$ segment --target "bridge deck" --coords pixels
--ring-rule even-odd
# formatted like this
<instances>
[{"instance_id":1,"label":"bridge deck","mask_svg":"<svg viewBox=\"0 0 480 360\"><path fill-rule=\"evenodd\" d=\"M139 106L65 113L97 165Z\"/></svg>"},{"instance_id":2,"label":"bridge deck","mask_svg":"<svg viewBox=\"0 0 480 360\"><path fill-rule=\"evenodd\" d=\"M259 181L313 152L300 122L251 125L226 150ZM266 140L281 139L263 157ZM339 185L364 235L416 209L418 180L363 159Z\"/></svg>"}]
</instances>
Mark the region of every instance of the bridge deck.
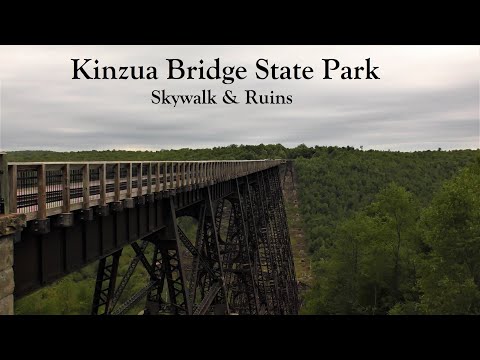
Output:
<instances>
[{"instance_id":1,"label":"bridge deck","mask_svg":"<svg viewBox=\"0 0 480 360\"><path fill-rule=\"evenodd\" d=\"M244 161L231 160L227 161L176 161L160 162L156 161L110 162L8 162L9 202L10 213L25 213L28 220L42 220L54 215L97 206L105 206L110 203L147 194L188 190L232 179L280 165L285 160L248 160Z\"/></svg>"}]
</instances>

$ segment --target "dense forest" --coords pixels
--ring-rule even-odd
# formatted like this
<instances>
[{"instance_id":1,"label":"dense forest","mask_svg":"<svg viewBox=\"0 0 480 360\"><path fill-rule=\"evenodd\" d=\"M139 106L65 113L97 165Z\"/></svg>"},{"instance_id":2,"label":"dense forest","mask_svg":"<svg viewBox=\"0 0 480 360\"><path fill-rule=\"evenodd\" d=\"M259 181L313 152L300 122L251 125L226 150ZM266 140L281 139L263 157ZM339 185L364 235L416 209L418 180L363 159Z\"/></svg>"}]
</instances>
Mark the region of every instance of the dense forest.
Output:
<instances>
[{"instance_id":1,"label":"dense forest","mask_svg":"<svg viewBox=\"0 0 480 360\"><path fill-rule=\"evenodd\" d=\"M209 149L191 149L187 148L174 150L144 151L130 151L120 150L90 151L66 152L42 151L18 151L9 153L9 161L81 161L114 161L118 160L127 161L159 161L174 160L178 161L213 160L231 160L235 159L242 160L250 160L276 158L281 159L293 157L297 157L294 149L288 149L279 144L275 145L265 145L261 144L256 146L248 145L232 145L225 147L216 147Z\"/></svg>"},{"instance_id":2,"label":"dense forest","mask_svg":"<svg viewBox=\"0 0 480 360\"><path fill-rule=\"evenodd\" d=\"M74 152L24 151L9 153L9 161L165 160L254 159L283 158L294 159L300 199L299 208L313 268L314 279L309 290L305 295L303 314L461 314L480 313L480 150L401 152L363 150L350 147L309 147L302 145L293 148L264 144L256 146L238 145L208 149L190 149L147 151L90 151ZM86 314L90 310L96 266L92 264L79 271L66 277L55 284L17 301L15 311L20 314L35 313ZM143 287L148 277L138 269L124 295ZM134 252L125 248L118 275L125 271ZM192 224L182 224L187 232L192 231ZM135 314L142 309L140 305L129 313Z\"/></svg>"},{"instance_id":3,"label":"dense forest","mask_svg":"<svg viewBox=\"0 0 480 360\"><path fill-rule=\"evenodd\" d=\"M426 152L408 153L345 151L337 149L321 149L310 159L298 159L295 164L299 181L301 212L312 258L315 281L313 287L307 295L303 313L320 314L480 314L480 164L479 151Z\"/></svg>"}]
</instances>

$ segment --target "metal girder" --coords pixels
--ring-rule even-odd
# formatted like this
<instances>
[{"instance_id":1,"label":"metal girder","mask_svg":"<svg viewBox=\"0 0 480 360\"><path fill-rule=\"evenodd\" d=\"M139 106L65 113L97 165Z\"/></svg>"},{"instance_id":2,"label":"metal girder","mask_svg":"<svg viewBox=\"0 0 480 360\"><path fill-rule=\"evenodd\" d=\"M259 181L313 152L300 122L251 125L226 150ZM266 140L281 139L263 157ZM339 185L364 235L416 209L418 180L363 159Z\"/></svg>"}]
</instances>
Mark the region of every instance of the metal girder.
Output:
<instances>
[{"instance_id":1,"label":"metal girder","mask_svg":"<svg viewBox=\"0 0 480 360\"><path fill-rule=\"evenodd\" d=\"M198 278L199 268L200 256L203 246L203 229L205 218L205 206L206 205L202 204L199 209L199 218L196 237L195 252L196 253L192 253L192 269L189 281L189 299L192 304L194 303L197 291Z\"/></svg>"},{"instance_id":2,"label":"metal girder","mask_svg":"<svg viewBox=\"0 0 480 360\"><path fill-rule=\"evenodd\" d=\"M280 314L289 314L292 301L288 282L289 272L288 263L286 263L284 255L285 242L282 236L283 232L279 231L283 228L283 223L279 221L276 210L278 208L276 204L276 198L278 195L274 190L272 186L274 179L270 173L267 172L260 174L262 186L264 190L262 193L264 197L264 212L269 224L268 228L274 266L276 281L276 288L279 305L278 303Z\"/></svg>"},{"instance_id":3,"label":"metal girder","mask_svg":"<svg viewBox=\"0 0 480 360\"><path fill-rule=\"evenodd\" d=\"M126 313L131 307L137 303L146 296L152 288L156 285L157 281L150 281L146 286L132 296L116 310L112 312L112 315L122 315Z\"/></svg>"},{"instance_id":4,"label":"metal girder","mask_svg":"<svg viewBox=\"0 0 480 360\"><path fill-rule=\"evenodd\" d=\"M153 314L158 314L161 310L166 308L167 301L162 298L162 294L164 286L166 273L162 258L160 254L159 246L156 244L154 251L152 262L152 268L154 268L154 272L155 276L152 278L151 276L151 281L156 279L158 280L155 285L148 294L144 314L147 315Z\"/></svg>"},{"instance_id":5,"label":"metal girder","mask_svg":"<svg viewBox=\"0 0 480 360\"><path fill-rule=\"evenodd\" d=\"M177 248L171 248L161 247L160 252L164 266L164 270L167 282L167 286L170 304L173 310L173 313L177 315L182 314L186 314L190 315L192 311L186 294L187 291L183 277L181 265L180 254Z\"/></svg>"},{"instance_id":6,"label":"metal girder","mask_svg":"<svg viewBox=\"0 0 480 360\"><path fill-rule=\"evenodd\" d=\"M137 254L132 260L127 271L123 277L118 287L115 291L113 296L111 305L110 312L114 309L128 282L130 279L140 260L140 258ZM148 244L148 240L144 240L141 245L140 248L142 253L144 252Z\"/></svg>"},{"instance_id":7,"label":"metal girder","mask_svg":"<svg viewBox=\"0 0 480 360\"><path fill-rule=\"evenodd\" d=\"M275 257L275 240L270 231L271 223L266 213L266 208L265 204L267 195L264 181L263 174L257 172L255 186L254 186L257 203L256 205L258 209L258 222L260 230L259 235L261 249L260 253L262 257L262 268L265 267L266 285L270 300L271 312L276 314L281 313L281 305L279 304L281 301L278 288L277 265Z\"/></svg>"},{"instance_id":8,"label":"metal girder","mask_svg":"<svg viewBox=\"0 0 480 360\"><path fill-rule=\"evenodd\" d=\"M212 276L216 275L210 267L207 261L194 245L193 245L180 227L178 227L179 237L182 242L194 257L198 258L199 262L203 265L204 269ZM194 275L192 275L193 279Z\"/></svg>"},{"instance_id":9,"label":"metal girder","mask_svg":"<svg viewBox=\"0 0 480 360\"><path fill-rule=\"evenodd\" d=\"M267 170L269 175L271 188L270 192L275 200L274 204L271 210L275 217L276 221L279 226L278 235L280 237L282 254L283 267L285 270L285 274L282 278L285 280L284 289L286 293L286 297L289 301L287 314L297 314L298 312L299 303L297 285L293 260L293 256L287 222L286 210L284 205L283 194L280 182L279 168Z\"/></svg>"},{"instance_id":10,"label":"metal girder","mask_svg":"<svg viewBox=\"0 0 480 360\"><path fill-rule=\"evenodd\" d=\"M257 289L260 307L264 306L269 310L268 301L268 297L266 283L262 267L260 253L260 242L258 238L257 222L258 216L253 197L249 180L247 175L245 179L244 192L243 196L245 205L245 218L248 228L248 238L251 254L253 271L255 275L254 282Z\"/></svg>"},{"instance_id":11,"label":"metal girder","mask_svg":"<svg viewBox=\"0 0 480 360\"><path fill-rule=\"evenodd\" d=\"M239 182L237 178L235 195L229 198L231 205L231 209L225 251L224 270L226 274L226 285L228 293L228 300L233 312L240 314L258 314L260 306L259 304L257 284L255 282L255 270L252 264L247 228L245 221Z\"/></svg>"},{"instance_id":12,"label":"metal girder","mask_svg":"<svg viewBox=\"0 0 480 360\"><path fill-rule=\"evenodd\" d=\"M194 312L194 315L205 315L209 309L213 301L222 287L220 283L216 281L210 288L208 292L202 301L196 308Z\"/></svg>"},{"instance_id":13,"label":"metal girder","mask_svg":"<svg viewBox=\"0 0 480 360\"><path fill-rule=\"evenodd\" d=\"M131 245L134 250L136 254L136 257L138 257L149 274L151 278L155 278L157 276L156 275L154 271L154 267L152 267L146 258L143 251L140 246L136 243L132 243L132 245Z\"/></svg>"},{"instance_id":14,"label":"metal girder","mask_svg":"<svg viewBox=\"0 0 480 360\"><path fill-rule=\"evenodd\" d=\"M176 217L174 201L171 196L165 204L168 209L166 221L167 226L165 230L159 237L155 244L155 248L154 257L151 268L155 269L151 278L157 278L157 285L149 294L147 298L147 305L148 313L152 313L152 302L156 302L156 310L169 307L173 314L181 314L192 315L192 302L191 302L182 263L183 262L180 250L181 241ZM165 281L166 280L168 295L168 301L162 299L162 294Z\"/></svg>"},{"instance_id":15,"label":"metal girder","mask_svg":"<svg viewBox=\"0 0 480 360\"><path fill-rule=\"evenodd\" d=\"M91 315L108 314L111 301L114 293L120 255L122 254L122 249L110 255L101 259L100 259L97 271L97 276L96 280Z\"/></svg>"},{"instance_id":16,"label":"metal girder","mask_svg":"<svg viewBox=\"0 0 480 360\"><path fill-rule=\"evenodd\" d=\"M198 288L200 297L199 302L203 303L204 299L211 295L211 289L214 284L218 283L220 287L219 291L216 291L214 297L210 303L208 310L214 311L215 307L219 308L220 306L224 308L226 314L230 313L226 295L225 281L218 237L218 232L221 222L221 218L223 214L223 200L216 203L216 207L212 200L212 196L209 185L206 189L205 212L203 218L203 223L200 229L200 238L196 240L200 242L200 252L206 263L198 274L197 286L191 290L196 293Z\"/></svg>"}]
</instances>

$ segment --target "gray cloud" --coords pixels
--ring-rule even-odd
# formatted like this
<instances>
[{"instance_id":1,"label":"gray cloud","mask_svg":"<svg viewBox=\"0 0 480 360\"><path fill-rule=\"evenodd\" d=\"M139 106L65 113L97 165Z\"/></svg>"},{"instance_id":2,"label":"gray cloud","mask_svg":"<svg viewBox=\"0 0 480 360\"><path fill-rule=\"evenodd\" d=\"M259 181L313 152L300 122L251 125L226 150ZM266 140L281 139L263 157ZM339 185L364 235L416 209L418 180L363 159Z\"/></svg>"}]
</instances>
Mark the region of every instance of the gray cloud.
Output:
<instances>
[{"instance_id":1,"label":"gray cloud","mask_svg":"<svg viewBox=\"0 0 480 360\"><path fill-rule=\"evenodd\" d=\"M232 144L282 143L288 147L303 143L310 145L333 145L396 150L479 148L479 48L469 46L343 46L339 47L323 46L113 46L0 46L0 148L9 150L30 149L72 150L91 149L154 149L188 147L206 147ZM165 80L164 74L160 74L161 79L152 81L140 80L72 80L72 58L98 58L101 65L153 65L165 70L164 58L182 58L187 65L196 65L201 58L207 63L218 57L224 65L246 66L249 78L228 85L209 80ZM194 94L203 89L212 89L219 101L225 90L230 89L243 101L245 89L252 89L261 94L288 94L293 96L293 105L191 105L174 107L150 104L152 89L165 89L172 94ZM322 80L322 58L337 58L346 66L362 65L367 56L380 68L381 80ZM255 62L260 57L281 65L314 66L316 76L311 80L255 80Z\"/></svg>"}]
</instances>

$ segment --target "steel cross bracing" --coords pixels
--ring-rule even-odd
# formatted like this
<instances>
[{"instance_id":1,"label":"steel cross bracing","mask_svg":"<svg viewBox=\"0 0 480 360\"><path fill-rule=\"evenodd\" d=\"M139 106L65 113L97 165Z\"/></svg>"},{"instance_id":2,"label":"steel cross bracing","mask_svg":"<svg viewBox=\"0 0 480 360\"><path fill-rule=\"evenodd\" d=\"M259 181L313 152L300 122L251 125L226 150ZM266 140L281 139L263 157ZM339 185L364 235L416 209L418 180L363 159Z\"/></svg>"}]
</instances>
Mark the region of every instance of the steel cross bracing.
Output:
<instances>
[{"instance_id":1,"label":"steel cross bracing","mask_svg":"<svg viewBox=\"0 0 480 360\"><path fill-rule=\"evenodd\" d=\"M278 271L277 267L281 264L277 263L275 249L275 242L277 239L272 234L271 229L271 219L269 219L267 211L266 190L264 182L263 174L257 173L256 189L257 193L260 226L263 249L268 276L268 285L270 294L273 313L283 313L283 309L281 305L282 300L280 296L278 285L279 280L277 275Z\"/></svg>"},{"instance_id":2,"label":"steel cross bracing","mask_svg":"<svg viewBox=\"0 0 480 360\"><path fill-rule=\"evenodd\" d=\"M202 237L203 254L208 265L208 271L204 268L200 274L201 278L199 279L201 299L207 298L211 300L208 305L212 305L210 309L204 304L202 305L205 312L225 313L229 313L228 303L226 301L226 290L224 282L224 278L223 267L221 262L220 249L218 238L218 231L221 223L221 219L223 212L223 199L214 204L212 200L212 195L208 187L205 207L205 217L203 222Z\"/></svg>"},{"instance_id":3,"label":"steel cross bracing","mask_svg":"<svg viewBox=\"0 0 480 360\"><path fill-rule=\"evenodd\" d=\"M131 262L127 271L123 277L118 287L115 291L112 299L111 306L109 310L111 313L115 307L126 286L137 266L139 261L140 261L140 256L136 255ZM142 253L144 252L148 244L148 240L144 240L140 248Z\"/></svg>"},{"instance_id":4,"label":"steel cross bracing","mask_svg":"<svg viewBox=\"0 0 480 360\"><path fill-rule=\"evenodd\" d=\"M279 280L279 289L283 303L283 311L288 314L290 308L291 310L298 301L296 293L296 285L295 274L293 265L291 250L288 229L281 225L287 220L283 203L278 203L282 198L281 188L278 179L278 174L273 173L270 177L273 181L264 183L267 188L265 192L266 196L266 202L267 206L266 213L269 217L271 226L270 229L275 249L276 264L278 273L277 277Z\"/></svg>"},{"instance_id":5,"label":"steel cross bracing","mask_svg":"<svg viewBox=\"0 0 480 360\"><path fill-rule=\"evenodd\" d=\"M236 313L241 314L259 314L259 305L258 288L255 282L256 278L254 269L252 265L250 249L247 236L247 230L245 224L243 210L239 192L237 192L236 197L229 199L232 205L231 209L227 241L225 249L226 260L224 264L227 278L226 285L229 290L229 302Z\"/></svg>"},{"instance_id":6,"label":"steel cross bracing","mask_svg":"<svg viewBox=\"0 0 480 360\"><path fill-rule=\"evenodd\" d=\"M120 251L100 260L92 310L93 314L125 314L142 300L146 301L143 313L147 315L160 314L198 315L213 314L297 314L299 301L286 215L278 168L272 168L231 180L227 191L211 190L210 185L203 189L205 195L187 209L177 209L172 197L165 199L165 228L144 238L141 244L132 243L135 255L116 289L115 287ZM149 278L144 287L119 305L119 300L139 262L147 271ZM197 226L194 239L189 239L177 222L177 216L192 216ZM152 259L147 259L148 243L153 246Z\"/></svg>"},{"instance_id":7,"label":"steel cross bracing","mask_svg":"<svg viewBox=\"0 0 480 360\"><path fill-rule=\"evenodd\" d=\"M284 254L286 259L288 288L292 290L292 297L291 308L296 308L297 312L299 302L298 295L298 291L292 252L288 226L286 211L284 204L283 195L280 180L280 176L278 167L268 171L271 175L273 190L272 192L276 194L277 204L275 207L279 223L286 225L281 227L282 231L282 241L284 249Z\"/></svg>"},{"instance_id":8,"label":"steel cross bracing","mask_svg":"<svg viewBox=\"0 0 480 360\"><path fill-rule=\"evenodd\" d=\"M120 250L107 257L100 259L98 268L92 307L92 315L103 314L107 314L113 297L119 261L122 250Z\"/></svg>"}]
</instances>

